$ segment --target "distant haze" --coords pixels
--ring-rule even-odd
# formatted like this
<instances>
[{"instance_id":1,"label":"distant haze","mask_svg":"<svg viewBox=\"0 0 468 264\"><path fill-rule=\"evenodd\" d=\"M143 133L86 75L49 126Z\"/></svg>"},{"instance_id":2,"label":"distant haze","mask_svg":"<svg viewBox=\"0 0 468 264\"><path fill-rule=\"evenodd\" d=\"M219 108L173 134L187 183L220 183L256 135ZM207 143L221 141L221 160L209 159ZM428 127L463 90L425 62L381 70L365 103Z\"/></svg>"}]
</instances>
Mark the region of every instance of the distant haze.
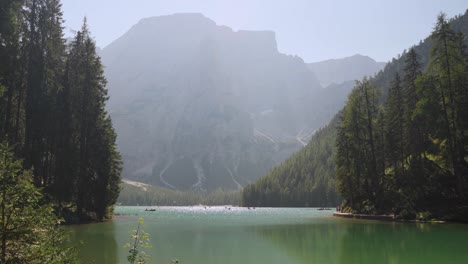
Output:
<instances>
[{"instance_id":1,"label":"distant haze","mask_svg":"<svg viewBox=\"0 0 468 264\"><path fill-rule=\"evenodd\" d=\"M340 59L332 59L314 63L309 63L308 66L310 70L314 72L322 86L325 87L333 83L338 84L350 80L358 80L367 75L375 73L383 69L386 63L382 62L377 62L371 58L357 54L353 56Z\"/></svg>"},{"instance_id":2,"label":"distant haze","mask_svg":"<svg viewBox=\"0 0 468 264\"><path fill-rule=\"evenodd\" d=\"M307 65L301 58L279 53L274 33L270 31L235 31L225 26L217 26L213 20L195 12L143 19L122 36L102 50L110 97L108 108L118 135L118 144L124 160L123 177L171 188L197 190L238 189L253 181L306 144L314 131L326 124L335 113L342 107L355 79L359 79L364 75L372 75L384 66L365 56L355 56L333 61ZM320 85L319 81L335 84L325 87ZM333 72L333 76L328 76L327 71Z\"/></svg>"},{"instance_id":3,"label":"distant haze","mask_svg":"<svg viewBox=\"0 0 468 264\"><path fill-rule=\"evenodd\" d=\"M365 54L378 61L388 61L403 50L418 42L430 33L438 13L444 11L451 17L464 12L468 6L466 0L421 0L407 1L403 0L389 1L374 0L338 1L295 0L291 1L252 0L208 0L204 1L182 0L163 1L159 0L140 0L136 1L114 0L63 0L63 7L67 36L71 35L71 30L79 30L84 16L87 16L93 36L95 36L98 46L103 48L127 31L142 18L184 12L192 12L201 13L215 21L220 25L225 25L237 30L270 30L276 33L279 51L287 54L298 55L307 62L315 62L328 59L347 57L356 54Z\"/></svg>"}]
</instances>

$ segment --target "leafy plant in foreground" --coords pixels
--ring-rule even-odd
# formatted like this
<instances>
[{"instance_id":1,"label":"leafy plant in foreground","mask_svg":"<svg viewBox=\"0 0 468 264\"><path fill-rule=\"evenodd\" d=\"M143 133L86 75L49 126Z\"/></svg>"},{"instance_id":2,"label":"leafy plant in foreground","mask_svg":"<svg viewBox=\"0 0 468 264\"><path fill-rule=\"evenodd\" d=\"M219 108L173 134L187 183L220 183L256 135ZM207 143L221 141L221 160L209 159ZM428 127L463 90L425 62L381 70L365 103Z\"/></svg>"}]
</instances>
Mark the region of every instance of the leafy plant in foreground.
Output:
<instances>
[{"instance_id":1,"label":"leafy plant in foreground","mask_svg":"<svg viewBox=\"0 0 468 264\"><path fill-rule=\"evenodd\" d=\"M22 170L22 163L14 158L11 148L6 144L0 144L0 263L5 264L25 264L46 263L51 264L76 263L76 258L73 249L64 247L64 232L59 226L60 220L55 215L52 206L44 202L44 198L40 190L33 185L31 172Z\"/></svg>"},{"instance_id":2,"label":"leafy plant in foreground","mask_svg":"<svg viewBox=\"0 0 468 264\"><path fill-rule=\"evenodd\" d=\"M130 231L130 236L133 241L132 243L127 243L124 247L130 248L129 253L130 253L127 257L128 262L132 264L142 264L146 263L149 259L149 255L147 255L143 250L142 252L142 248L150 248L153 246L149 242L149 234L145 232L143 228L144 226L144 219L140 218L138 221L138 225L136 229Z\"/></svg>"}]
</instances>

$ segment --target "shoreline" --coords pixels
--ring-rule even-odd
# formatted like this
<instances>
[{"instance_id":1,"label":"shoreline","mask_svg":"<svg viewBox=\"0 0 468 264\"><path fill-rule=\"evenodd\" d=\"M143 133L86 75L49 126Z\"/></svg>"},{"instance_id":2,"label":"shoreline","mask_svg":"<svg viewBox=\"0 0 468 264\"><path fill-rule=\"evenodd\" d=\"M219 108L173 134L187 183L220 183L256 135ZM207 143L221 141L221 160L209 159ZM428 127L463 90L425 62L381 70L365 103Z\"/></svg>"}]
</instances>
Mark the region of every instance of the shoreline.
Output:
<instances>
[{"instance_id":1,"label":"shoreline","mask_svg":"<svg viewBox=\"0 0 468 264\"><path fill-rule=\"evenodd\" d=\"M348 213L334 212L333 215L334 217L352 219L357 219L370 220L389 221L397 221L397 217L396 219L395 215L376 215L358 214Z\"/></svg>"},{"instance_id":2,"label":"shoreline","mask_svg":"<svg viewBox=\"0 0 468 264\"><path fill-rule=\"evenodd\" d=\"M399 219L397 215L378 215L358 214L348 213L334 212L332 217L349 219L368 220L382 221L391 222L412 223L451 223L450 221L434 220L405 220ZM458 222L454 222L452 223L456 223Z\"/></svg>"}]
</instances>

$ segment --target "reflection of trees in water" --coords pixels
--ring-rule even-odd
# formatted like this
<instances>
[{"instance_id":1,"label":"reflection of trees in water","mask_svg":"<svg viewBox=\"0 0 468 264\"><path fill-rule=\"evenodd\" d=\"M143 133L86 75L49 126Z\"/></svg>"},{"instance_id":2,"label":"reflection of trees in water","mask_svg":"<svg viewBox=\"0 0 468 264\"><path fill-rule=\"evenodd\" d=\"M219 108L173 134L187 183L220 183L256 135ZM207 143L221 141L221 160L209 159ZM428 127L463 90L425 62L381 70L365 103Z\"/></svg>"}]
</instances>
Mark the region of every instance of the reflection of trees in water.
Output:
<instances>
[{"instance_id":1,"label":"reflection of trees in water","mask_svg":"<svg viewBox=\"0 0 468 264\"><path fill-rule=\"evenodd\" d=\"M468 260L468 251L466 247L468 240L468 230L467 226L451 225L412 224L392 223L341 221L330 224L298 225L256 227L255 232L260 236L269 240L299 262L311 264L318 263L339 264L362 263L360 264L373 263L410 263L414 264L421 263L463 263Z\"/></svg>"},{"instance_id":2,"label":"reflection of trees in water","mask_svg":"<svg viewBox=\"0 0 468 264\"><path fill-rule=\"evenodd\" d=\"M300 263L305 263L309 264L318 263L337 263L337 258L339 255L339 241L341 241L346 234L347 230L346 225L317 224L311 225L307 225L289 225L267 226L260 226L255 228L255 232L260 236L271 241L280 248L286 251L286 253Z\"/></svg>"},{"instance_id":3,"label":"reflection of trees in water","mask_svg":"<svg viewBox=\"0 0 468 264\"><path fill-rule=\"evenodd\" d=\"M338 257L337 263L401 263L401 255L404 251L408 242L412 240L413 232L409 229L403 226L397 227L392 223L379 223L375 224L359 223L349 224L347 228L347 233L340 242L341 253ZM409 262L413 264L418 262Z\"/></svg>"},{"instance_id":4,"label":"reflection of trees in water","mask_svg":"<svg viewBox=\"0 0 468 264\"><path fill-rule=\"evenodd\" d=\"M70 240L71 242L77 244L78 254L81 263L97 263L95 264L119 263L119 250L125 250L122 245L120 248L117 244L115 237L115 225L112 221L104 223L75 226L69 227Z\"/></svg>"},{"instance_id":5,"label":"reflection of trees in water","mask_svg":"<svg viewBox=\"0 0 468 264\"><path fill-rule=\"evenodd\" d=\"M348 232L341 241L342 254L339 257L339 263L407 263L422 263L426 264L431 263L463 263L468 260L468 254L466 247L468 240L468 229L462 226L454 225L412 224L398 223L378 223L356 223L348 226Z\"/></svg>"},{"instance_id":6,"label":"reflection of trees in water","mask_svg":"<svg viewBox=\"0 0 468 264\"><path fill-rule=\"evenodd\" d=\"M201 264L211 264L220 263L224 264L259 263L277 264L291 263L285 258L281 252L276 252L272 249L271 245L260 238L257 238L254 233L242 226L235 225L229 226L225 226L190 224L192 225L174 226L152 230L151 235L153 249L147 251L153 256L153 263L163 264L170 263L170 259L179 259L180 263Z\"/></svg>"}]
</instances>

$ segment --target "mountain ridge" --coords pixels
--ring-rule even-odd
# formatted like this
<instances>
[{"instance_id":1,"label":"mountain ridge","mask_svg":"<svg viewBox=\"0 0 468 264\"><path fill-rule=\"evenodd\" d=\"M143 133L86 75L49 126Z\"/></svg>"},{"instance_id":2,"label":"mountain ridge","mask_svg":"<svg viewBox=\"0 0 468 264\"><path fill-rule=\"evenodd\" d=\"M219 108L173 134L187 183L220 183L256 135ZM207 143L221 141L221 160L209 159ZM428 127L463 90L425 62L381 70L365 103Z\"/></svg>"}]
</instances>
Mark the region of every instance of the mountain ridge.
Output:
<instances>
[{"instance_id":1,"label":"mountain ridge","mask_svg":"<svg viewBox=\"0 0 468 264\"><path fill-rule=\"evenodd\" d=\"M269 31L234 31L225 26L219 26L204 16L190 14L143 19L125 34L102 50L102 55L108 81L110 99L107 107L113 118L118 135L118 141L124 160L124 177L175 189L191 189L212 190L218 188L239 189L303 146L297 138L300 131L312 131L316 129L305 124L318 123L305 113L312 109L308 103L321 88L318 82L309 71L301 58L283 54L278 51L274 33Z\"/></svg>"},{"instance_id":2,"label":"mountain ridge","mask_svg":"<svg viewBox=\"0 0 468 264\"><path fill-rule=\"evenodd\" d=\"M318 78L322 86L326 87L333 83L338 84L351 80L358 80L365 76L372 76L384 68L386 64L385 62L378 62L371 58L371 57L359 54L337 59L331 59L307 64L309 68Z\"/></svg>"},{"instance_id":3,"label":"mountain ridge","mask_svg":"<svg viewBox=\"0 0 468 264\"><path fill-rule=\"evenodd\" d=\"M239 189L253 181L303 147L318 128L326 124L343 105L350 86L347 82L324 90L301 57L279 53L274 31L259 31L233 30L225 26L220 26L201 14L178 14L142 19L127 32L103 49L101 53L106 70L110 97L108 107L118 134L117 141L124 160L123 177L173 189L187 190Z\"/></svg>"}]
</instances>

